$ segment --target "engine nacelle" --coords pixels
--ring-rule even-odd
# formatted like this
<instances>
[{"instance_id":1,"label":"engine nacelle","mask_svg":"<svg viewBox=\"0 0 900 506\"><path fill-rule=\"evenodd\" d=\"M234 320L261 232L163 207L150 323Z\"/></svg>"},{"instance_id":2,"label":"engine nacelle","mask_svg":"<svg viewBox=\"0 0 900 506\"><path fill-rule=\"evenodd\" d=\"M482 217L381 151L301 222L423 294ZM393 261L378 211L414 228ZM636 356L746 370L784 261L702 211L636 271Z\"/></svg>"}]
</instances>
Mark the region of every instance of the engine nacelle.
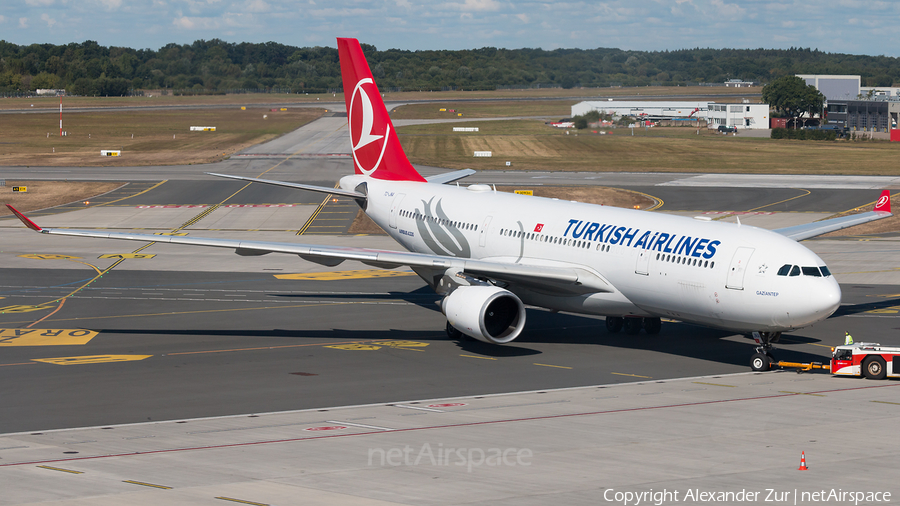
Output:
<instances>
[{"instance_id":1,"label":"engine nacelle","mask_svg":"<svg viewBox=\"0 0 900 506\"><path fill-rule=\"evenodd\" d=\"M520 299L510 291L494 286L463 286L457 288L442 301L442 309L450 324L462 333L484 342L496 344L503 344L513 341L521 332L525 323L525 309Z\"/></svg>"}]
</instances>

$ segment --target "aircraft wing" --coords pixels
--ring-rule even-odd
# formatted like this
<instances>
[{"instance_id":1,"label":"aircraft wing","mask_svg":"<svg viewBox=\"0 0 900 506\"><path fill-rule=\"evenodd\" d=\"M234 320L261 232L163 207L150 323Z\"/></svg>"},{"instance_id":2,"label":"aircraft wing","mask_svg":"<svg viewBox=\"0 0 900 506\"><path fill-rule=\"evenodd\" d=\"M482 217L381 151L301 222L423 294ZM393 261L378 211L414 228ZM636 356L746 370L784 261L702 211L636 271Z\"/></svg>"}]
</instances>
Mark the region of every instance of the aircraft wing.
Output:
<instances>
[{"instance_id":1,"label":"aircraft wing","mask_svg":"<svg viewBox=\"0 0 900 506\"><path fill-rule=\"evenodd\" d=\"M870 212L837 218L777 229L773 231L798 241L818 236L833 231L893 216L890 212Z\"/></svg>"},{"instance_id":2,"label":"aircraft wing","mask_svg":"<svg viewBox=\"0 0 900 506\"><path fill-rule=\"evenodd\" d=\"M378 268L395 268L401 266L409 266L420 272L429 272L437 275L447 272L463 272L471 275L551 293L573 295L613 291L612 285L598 274L580 266L562 267L551 267L489 261L398 251L320 245L205 238L197 237L123 233L88 230L56 229L42 228L7 203L8 208L30 229L43 234L176 244L234 249L237 254L243 256L257 256L272 253L282 253L295 254L306 260L328 266L335 266L346 260L356 260Z\"/></svg>"},{"instance_id":3,"label":"aircraft wing","mask_svg":"<svg viewBox=\"0 0 900 506\"><path fill-rule=\"evenodd\" d=\"M777 229L773 231L798 241L818 236L830 232L869 222L886 218L892 216L889 190L884 190L875 205L873 211L842 217L824 220L801 225Z\"/></svg>"},{"instance_id":4,"label":"aircraft wing","mask_svg":"<svg viewBox=\"0 0 900 506\"><path fill-rule=\"evenodd\" d=\"M451 172L430 176L424 178L430 183L444 184L455 181L476 173L475 169L464 169Z\"/></svg>"}]
</instances>

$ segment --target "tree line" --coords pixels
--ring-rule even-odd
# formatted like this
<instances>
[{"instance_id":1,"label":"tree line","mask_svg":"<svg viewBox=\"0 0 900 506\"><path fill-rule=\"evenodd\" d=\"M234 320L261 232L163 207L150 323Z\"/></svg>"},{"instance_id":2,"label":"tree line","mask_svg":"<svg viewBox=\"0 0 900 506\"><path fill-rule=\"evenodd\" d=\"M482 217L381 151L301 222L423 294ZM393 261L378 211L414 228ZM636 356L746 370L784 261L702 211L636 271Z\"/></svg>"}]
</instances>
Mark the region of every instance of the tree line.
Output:
<instances>
[{"instance_id":1,"label":"tree line","mask_svg":"<svg viewBox=\"0 0 900 506\"><path fill-rule=\"evenodd\" d=\"M719 49L699 48L670 51L630 51L612 48L543 50L539 49L501 49L490 47L468 50L438 50L416 51L393 49L378 51L373 45L362 45L381 90L495 89L499 87L593 87L663 85L694 85L736 79L765 83L792 74L859 74L864 86L889 86L900 82L899 58L822 52L808 48L772 49ZM76 95L125 95L141 89L185 90L195 93L217 93L236 90L315 92L342 88L337 49L325 47L298 47L275 43L231 43L215 39L195 41L191 44L169 44L157 50L107 46L89 40L81 43L18 45L0 40L0 92L26 92L40 88L61 89Z\"/></svg>"}]
</instances>

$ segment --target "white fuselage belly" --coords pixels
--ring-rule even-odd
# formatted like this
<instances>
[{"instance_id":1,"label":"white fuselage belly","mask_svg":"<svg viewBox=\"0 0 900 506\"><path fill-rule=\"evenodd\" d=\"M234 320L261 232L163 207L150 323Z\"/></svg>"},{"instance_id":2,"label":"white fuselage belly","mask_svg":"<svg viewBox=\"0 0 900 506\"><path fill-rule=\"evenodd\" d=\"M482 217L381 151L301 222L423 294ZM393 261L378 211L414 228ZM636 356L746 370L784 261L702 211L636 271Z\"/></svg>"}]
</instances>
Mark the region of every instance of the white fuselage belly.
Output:
<instances>
[{"instance_id":1,"label":"white fuselage belly","mask_svg":"<svg viewBox=\"0 0 900 506\"><path fill-rule=\"evenodd\" d=\"M840 290L833 276L776 276L776 272L782 265L821 266L825 263L805 247L774 232L747 226L595 205L430 183L384 181L360 176L343 177L342 188L353 189L365 181L368 195L367 214L409 251L467 258L533 265L581 267L597 273L615 287L614 292L565 297L536 293L521 287L510 287L525 303L565 311L612 316L658 316L738 331L785 331L809 325L828 317L840 304Z\"/></svg>"}]
</instances>

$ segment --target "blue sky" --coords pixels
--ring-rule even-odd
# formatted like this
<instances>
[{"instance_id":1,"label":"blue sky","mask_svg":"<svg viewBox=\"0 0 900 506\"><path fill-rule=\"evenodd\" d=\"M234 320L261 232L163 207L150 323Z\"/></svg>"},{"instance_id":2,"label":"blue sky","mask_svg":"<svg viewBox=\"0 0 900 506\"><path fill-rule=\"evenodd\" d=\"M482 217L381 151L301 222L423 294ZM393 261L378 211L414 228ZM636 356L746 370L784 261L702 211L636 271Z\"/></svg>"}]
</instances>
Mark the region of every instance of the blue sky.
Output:
<instances>
[{"instance_id":1,"label":"blue sky","mask_svg":"<svg viewBox=\"0 0 900 506\"><path fill-rule=\"evenodd\" d=\"M81 42L89 39L107 45L157 49L168 43L189 43L199 39L219 38L231 42L277 42L297 46L335 46L335 36L351 36L382 49L464 49L488 46L511 48L536 47L547 49L613 47L638 50L668 50L697 47L728 48L772 48L809 47L828 52L900 56L900 2L873 0L774 1L766 0L624 0L589 2L470 0L427 2L416 0L361 1L340 0L3 0L0 10L0 39L19 44Z\"/></svg>"}]
</instances>

